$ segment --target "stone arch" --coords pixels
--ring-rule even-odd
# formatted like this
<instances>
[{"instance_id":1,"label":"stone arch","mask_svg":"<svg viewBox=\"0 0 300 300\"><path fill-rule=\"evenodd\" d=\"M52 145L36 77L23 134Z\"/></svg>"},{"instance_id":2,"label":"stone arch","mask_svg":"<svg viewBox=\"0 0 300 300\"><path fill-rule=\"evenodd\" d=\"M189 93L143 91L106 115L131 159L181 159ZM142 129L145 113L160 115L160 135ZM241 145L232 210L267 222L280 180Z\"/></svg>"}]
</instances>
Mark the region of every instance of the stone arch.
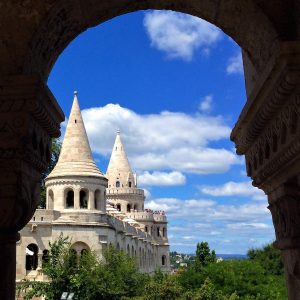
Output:
<instances>
[{"instance_id":1,"label":"stone arch","mask_svg":"<svg viewBox=\"0 0 300 300\"><path fill-rule=\"evenodd\" d=\"M135 211L138 210L138 205L136 204L134 204L133 208Z\"/></svg>"},{"instance_id":2,"label":"stone arch","mask_svg":"<svg viewBox=\"0 0 300 300\"><path fill-rule=\"evenodd\" d=\"M118 241L116 247L116 248L119 252L121 250L120 247L120 245Z\"/></svg>"},{"instance_id":3,"label":"stone arch","mask_svg":"<svg viewBox=\"0 0 300 300\"><path fill-rule=\"evenodd\" d=\"M206 0L196 2L192 0L179 0L157 1L153 0L124 2L115 0L110 1L109 3L94 0L80 1L76 4L71 0L64 0L66 1L55 2L43 17L37 21L33 30L34 34L21 36L18 34L23 39L27 38L26 44L27 48L23 50L25 54L25 60L22 66L25 73L36 73L46 80L56 60L61 53L75 37L87 29L113 18L123 14L140 10L151 9L171 10L185 13L202 18L212 23L220 28L237 42L244 50L249 61L257 71L261 69L264 63L270 56L274 50L274 45L279 38L279 34L273 24L274 20L271 21L265 13L263 9L258 6L254 0L245 1L234 0L228 3L223 3L216 5L214 1ZM252 42L256 36L257 43ZM23 28L21 26L15 25L19 28ZM12 74L12 69L8 71Z\"/></svg>"},{"instance_id":4,"label":"stone arch","mask_svg":"<svg viewBox=\"0 0 300 300\"><path fill-rule=\"evenodd\" d=\"M116 204L116 209L119 211L121 211L121 204L119 203Z\"/></svg>"},{"instance_id":5,"label":"stone arch","mask_svg":"<svg viewBox=\"0 0 300 300\"><path fill-rule=\"evenodd\" d=\"M48 192L47 197L48 195L47 200L47 206L46 204L47 209L53 209L54 207L54 194L51 188L50 190L49 188Z\"/></svg>"},{"instance_id":6,"label":"stone arch","mask_svg":"<svg viewBox=\"0 0 300 300\"><path fill-rule=\"evenodd\" d=\"M38 266L38 255L39 249L37 245L33 243L30 243L26 248L25 265L27 271L34 270L36 270Z\"/></svg>"},{"instance_id":7,"label":"stone arch","mask_svg":"<svg viewBox=\"0 0 300 300\"><path fill-rule=\"evenodd\" d=\"M73 249L76 253L77 256L81 256L83 250L88 251L90 250L90 248L86 243L81 241L78 241L76 242L71 245L71 249Z\"/></svg>"},{"instance_id":8,"label":"stone arch","mask_svg":"<svg viewBox=\"0 0 300 300\"><path fill-rule=\"evenodd\" d=\"M79 195L80 200L79 198L79 200L80 208L82 209L86 209L88 208L89 192L87 189L81 189Z\"/></svg>"},{"instance_id":9,"label":"stone arch","mask_svg":"<svg viewBox=\"0 0 300 300\"><path fill-rule=\"evenodd\" d=\"M130 212L131 210L131 205L129 204L127 204L127 212Z\"/></svg>"},{"instance_id":10,"label":"stone arch","mask_svg":"<svg viewBox=\"0 0 300 300\"><path fill-rule=\"evenodd\" d=\"M127 255L130 256L130 247L128 243L127 246Z\"/></svg>"},{"instance_id":11,"label":"stone arch","mask_svg":"<svg viewBox=\"0 0 300 300\"><path fill-rule=\"evenodd\" d=\"M71 188L66 188L65 191L65 208L74 208L74 190Z\"/></svg>"},{"instance_id":12,"label":"stone arch","mask_svg":"<svg viewBox=\"0 0 300 300\"><path fill-rule=\"evenodd\" d=\"M132 244L131 249L131 256L134 257L134 246Z\"/></svg>"}]
</instances>

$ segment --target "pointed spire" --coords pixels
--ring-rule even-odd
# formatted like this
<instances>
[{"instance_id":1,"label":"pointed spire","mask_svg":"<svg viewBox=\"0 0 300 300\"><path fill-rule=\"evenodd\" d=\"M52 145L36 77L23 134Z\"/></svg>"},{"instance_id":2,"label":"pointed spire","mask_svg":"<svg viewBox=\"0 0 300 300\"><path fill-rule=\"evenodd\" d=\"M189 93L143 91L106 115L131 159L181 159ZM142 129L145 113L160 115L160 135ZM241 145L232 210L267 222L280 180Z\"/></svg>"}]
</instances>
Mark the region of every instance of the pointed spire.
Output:
<instances>
[{"instance_id":1,"label":"pointed spire","mask_svg":"<svg viewBox=\"0 0 300 300\"><path fill-rule=\"evenodd\" d=\"M70 175L73 176L90 176L103 177L103 174L100 172L93 159L88 139L82 117L77 97L78 93L75 90L73 103L66 130L59 159L55 167L52 171L47 178L66 176Z\"/></svg>"},{"instance_id":2,"label":"pointed spire","mask_svg":"<svg viewBox=\"0 0 300 300\"><path fill-rule=\"evenodd\" d=\"M120 181L121 187L127 185L131 182L133 188L135 185L134 176L129 163L121 138L120 130L118 128L117 132L116 137L111 156L107 170L106 174L109 180L109 184L114 185L118 181Z\"/></svg>"}]
</instances>

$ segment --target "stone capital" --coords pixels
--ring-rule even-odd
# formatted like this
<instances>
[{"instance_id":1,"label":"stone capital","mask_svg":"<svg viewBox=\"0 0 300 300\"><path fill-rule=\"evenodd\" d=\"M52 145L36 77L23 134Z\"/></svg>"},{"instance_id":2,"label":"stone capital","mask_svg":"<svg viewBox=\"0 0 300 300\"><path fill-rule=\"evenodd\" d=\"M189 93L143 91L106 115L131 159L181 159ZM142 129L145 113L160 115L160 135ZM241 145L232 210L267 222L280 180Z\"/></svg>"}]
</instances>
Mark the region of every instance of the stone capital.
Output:
<instances>
[{"instance_id":1,"label":"stone capital","mask_svg":"<svg viewBox=\"0 0 300 300\"><path fill-rule=\"evenodd\" d=\"M300 172L300 43L296 42L282 43L280 49L269 62L257 84L250 95L244 108L231 134L231 138L236 144L237 154L245 154L247 173L253 180L253 185L262 189L268 194L281 185L289 178Z\"/></svg>"},{"instance_id":2,"label":"stone capital","mask_svg":"<svg viewBox=\"0 0 300 300\"><path fill-rule=\"evenodd\" d=\"M21 229L31 218L36 208L39 198L41 174L46 168L51 158L51 138L60 136L60 124L63 120L64 116L55 99L45 84L38 78L31 76L21 75L19 76L9 76L0 78L0 195L1 199L0 210L0 234L14 233Z\"/></svg>"}]
</instances>

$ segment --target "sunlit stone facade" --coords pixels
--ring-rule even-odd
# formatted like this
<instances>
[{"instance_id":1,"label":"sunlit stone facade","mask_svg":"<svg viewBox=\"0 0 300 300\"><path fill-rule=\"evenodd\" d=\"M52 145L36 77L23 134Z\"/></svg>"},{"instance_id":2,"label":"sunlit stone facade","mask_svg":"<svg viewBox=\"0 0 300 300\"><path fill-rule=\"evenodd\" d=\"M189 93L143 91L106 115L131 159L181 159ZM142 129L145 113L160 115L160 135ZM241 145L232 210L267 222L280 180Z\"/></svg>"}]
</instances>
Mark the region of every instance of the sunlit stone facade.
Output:
<instances>
[{"instance_id":1,"label":"sunlit stone facade","mask_svg":"<svg viewBox=\"0 0 300 300\"><path fill-rule=\"evenodd\" d=\"M167 235L167 219L163 212L153 212L149 210L144 210L144 191L137 188L136 176L131 170L119 132L117 134L106 176L100 172L93 159L89 143L80 110L76 92L74 99L58 163L45 181L47 199L46 204L46 209L38 209L31 220L21 231L21 238L17 245L17 281L26 277L32 279L43 280L41 269L43 258L45 258L49 249L49 243L58 238L61 232L66 236L70 237L73 248L79 257L84 249L90 249L95 251L101 256L107 245L111 244L135 258L141 272L152 272L159 267L166 272L170 269L169 256L169 247Z\"/></svg>"}]
</instances>

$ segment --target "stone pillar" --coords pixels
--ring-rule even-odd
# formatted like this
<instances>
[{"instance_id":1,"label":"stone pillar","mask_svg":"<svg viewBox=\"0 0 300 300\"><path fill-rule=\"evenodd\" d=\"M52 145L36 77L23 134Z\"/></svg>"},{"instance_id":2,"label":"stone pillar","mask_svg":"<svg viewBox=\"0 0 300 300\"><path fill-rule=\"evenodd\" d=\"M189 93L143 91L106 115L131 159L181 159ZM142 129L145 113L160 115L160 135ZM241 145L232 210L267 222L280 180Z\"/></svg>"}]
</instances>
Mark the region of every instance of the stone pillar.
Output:
<instances>
[{"instance_id":1,"label":"stone pillar","mask_svg":"<svg viewBox=\"0 0 300 300\"><path fill-rule=\"evenodd\" d=\"M51 158L51 137L58 137L60 133L59 123L64 120L63 114L53 96L43 82L32 76L21 76L0 77L0 262L1 266L0 279L0 299L11 300L15 299L16 243L19 237L18 231L24 227L33 216L39 200L41 176Z\"/></svg>"},{"instance_id":2,"label":"stone pillar","mask_svg":"<svg viewBox=\"0 0 300 300\"><path fill-rule=\"evenodd\" d=\"M247 102L231 135L231 139L235 142L238 154L245 155L247 174L253 181L253 185L261 189L268 195L269 207L271 212L275 230L276 238L275 246L281 250L283 259L289 296L289 300L300 300L300 190L299 186L300 162L300 42L284 42L267 64L248 97Z\"/></svg>"},{"instance_id":3,"label":"stone pillar","mask_svg":"<svg viewBox=\"0 0 300 300\"><path fill-rule=\"evenodd\" d=\"M286 280L288 288L289 299L297 300L300 299L300 216L300 188L295 177L294 180L286 183L282 185L271 193L268 195L269 204L269 208L271 212L273 222L275 229L276 240L274 246L281 250L285 270Z\"/></svg>"},{"instance_id":4,"label":"stone pillar","mask_svg":"<svg viewBox=\"0 0 300 300\"><path fill-rule=\"evenodd\" d=\"M95 208L95 192L91 190L89 190L89 203L88 207L90 210L94 210Z\"/></svg>"},{"instance_id":5,"label":"stone pillar","mask_svg":"<svg viewBox=\"0 0 300 300\"><path fill-rule=\"evenodd\" d=\"M78 209L76 210L80 209L80 188L75 188L74 191L74 209Z\"/></svg>"}]
</instances>

